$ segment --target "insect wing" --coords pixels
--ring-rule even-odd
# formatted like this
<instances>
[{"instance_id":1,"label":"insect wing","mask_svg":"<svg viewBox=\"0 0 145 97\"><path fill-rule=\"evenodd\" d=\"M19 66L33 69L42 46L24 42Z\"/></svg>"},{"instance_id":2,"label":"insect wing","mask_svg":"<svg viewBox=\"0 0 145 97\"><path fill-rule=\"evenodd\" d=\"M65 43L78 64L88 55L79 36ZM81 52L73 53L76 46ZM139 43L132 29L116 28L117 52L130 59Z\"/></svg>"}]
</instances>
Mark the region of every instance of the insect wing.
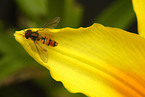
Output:
<instances>
[{"instance_id":1,"label":"insect wing","mask_svg":"<svg viewBox=\"0 0 145 97\"><path fill-rule=\"evenodd\" d=\"M41 27L41 29L46 28L53 28L57 26L60 20L60 17L56 17L50 20Z\"/></svg>"},{"instance_id":2,"label":"insect wing","mask_svg":"<svg viewBox=\"0 0 145 97\"><path fill-rule=\"evenodd\" d=\"M47 63L48 59L48 54L46 49L41 47L39 43L36 41L34 41L36 42L32 41L27 42L30 44L27 46L30 46L31 50L39 54L40 57L43 62Z\"/></svg>"},{"instance_id":3,"label":"insect wing","mask_svg":"<svg viewBox=\"0 0 145 97\"><path fill-rule=\"evenodd\" d=\"M47 63L48 61L48 54L46 49L40 46L41 45L37 42L35 43L36 47L36 48L40 57L43 62Z\"/></svg>"}]
</instances>

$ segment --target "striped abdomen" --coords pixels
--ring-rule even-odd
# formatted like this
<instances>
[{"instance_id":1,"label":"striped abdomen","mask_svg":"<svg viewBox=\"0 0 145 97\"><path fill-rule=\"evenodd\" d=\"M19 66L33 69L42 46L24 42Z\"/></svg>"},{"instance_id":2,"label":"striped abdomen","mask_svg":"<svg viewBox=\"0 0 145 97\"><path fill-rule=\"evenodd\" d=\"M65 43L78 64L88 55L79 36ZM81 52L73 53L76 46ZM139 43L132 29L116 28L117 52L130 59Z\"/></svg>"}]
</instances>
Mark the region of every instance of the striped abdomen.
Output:
<instances>
[{"instance_id":1,"label":"striped abdomen","mask_svg":"<svg viewBox=\"0 0 145 97\"><path fill-rule=\"evenodd\" d=\"M52 40L49 38L48 39L45 35L45 37L41 37L40 39L40 43L41 41L44 45L45 44L49 46L53 46L54 47L58 45L58 43L56 41Z\"/></svg>"}]
</instances>

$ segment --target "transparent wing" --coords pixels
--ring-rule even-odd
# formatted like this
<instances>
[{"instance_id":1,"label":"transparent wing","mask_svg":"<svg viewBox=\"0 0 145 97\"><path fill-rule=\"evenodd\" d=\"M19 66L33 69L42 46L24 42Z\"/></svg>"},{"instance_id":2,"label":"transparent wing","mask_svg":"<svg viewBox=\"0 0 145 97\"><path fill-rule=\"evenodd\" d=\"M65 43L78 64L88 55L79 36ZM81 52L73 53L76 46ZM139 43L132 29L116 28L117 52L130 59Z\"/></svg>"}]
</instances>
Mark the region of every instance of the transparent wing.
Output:
<instances>
[{"instance_id":1,"label":"transparent wing","mask_svg":"<svg viewBox=\"0 0 145 97\"><path fill-rule=\"evenodd\" d=\"M30 44L29 42L29 46L31 47L32 51L37 52L39 55L42 61L46 63L48 62L48 55L47 51L43 46L42 48L38 42L36 42L32 41L34 42Z\"/></svg>"},{"instance_id":2,"label":"transparent wing","mask_svg":"<svg viewBox=\"0 0 145 97\"><path fill-rule=\"evenodd\" d=\"M60 20L60 17L56 17L50 20L41 27L42 29L45 28L53 28L57 26Z\"/></svg>"},{"instance_id":3,"label":"transparent wing","mask_svg":"<svg viewBox=\"0 0 145 97\"><path fill-rule=\"evenodd\" d=\"M43 62L47 63L48 61L48 54L46 49L42 48L38 42L35 42L36 48L40 57Z\"/></svg>"}]
</instances>

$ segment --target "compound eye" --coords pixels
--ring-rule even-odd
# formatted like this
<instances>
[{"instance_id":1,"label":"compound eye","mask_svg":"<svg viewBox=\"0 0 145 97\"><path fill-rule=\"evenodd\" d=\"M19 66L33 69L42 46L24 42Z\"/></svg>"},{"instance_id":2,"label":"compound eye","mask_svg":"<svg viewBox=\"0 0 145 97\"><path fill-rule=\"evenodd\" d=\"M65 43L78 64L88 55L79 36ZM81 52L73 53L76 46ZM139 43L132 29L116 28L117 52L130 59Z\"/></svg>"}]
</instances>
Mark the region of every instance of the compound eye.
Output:
<instances>
[{"instance_id":1,"label":"compound eye","mask_svg":"<svg viewBox=\"0 0 145 97\"><path fill-rule=\"evenodd\" d=\"M32 31L31 30L27 30L25 34L26 39L28 39L31 35Z\"/></svg>"}]
</instances>

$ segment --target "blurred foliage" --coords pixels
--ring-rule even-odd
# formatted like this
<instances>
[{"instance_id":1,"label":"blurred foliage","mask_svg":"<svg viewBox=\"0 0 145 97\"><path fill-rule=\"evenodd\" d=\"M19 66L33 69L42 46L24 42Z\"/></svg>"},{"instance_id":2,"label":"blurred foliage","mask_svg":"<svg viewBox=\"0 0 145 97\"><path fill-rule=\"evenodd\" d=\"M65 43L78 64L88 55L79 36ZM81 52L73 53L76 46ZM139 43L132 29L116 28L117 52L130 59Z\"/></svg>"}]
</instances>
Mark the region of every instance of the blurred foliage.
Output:
<instances>
[{"instance_id":1,"label":"blurred foliage","mask_svg":"<svg viewBox=\"0 0 145 97\"><path fill-rule=\"evenodd\" d=\"M75 1L73 0L36 0L38 1L34 0L16 0L16 2L17 4L27 17L25 17L25 18L28 23L28 25L29 25L36 27L36 26L41 27L42 23L44 23L50 19L54 17L58 17L57 16L61 17L61 21L59 25L59 27L67 27L65 26L74 27L78 27L80 25L82 17L83 10L82 6L75 4Z\"/></svg>"},{"instance_id":2,"label":"blurred foliage","mask_svg":"<svg viewBox=\"0 0 145 97\"><path fill-rule=\"evenodd\" d=\"M96 22L98 22L104 25L112 27L116 27L126 29L135 21L132 20L135 20L135 14L133 10L132 1L130 0L117 0L114 2L103 11L102 12L98 17L96 20Z\"/></svg>"},{"instance_id":3,"label":"blurred foliage","mask_svg":"<svg viewBox=\"0 0 145 97\"><path fill-rule=\"evenodd\" d=\"M17 26L10 27L2 20L0 20L0 97L55 97L85 97L84 95L80 94L74 94L70 93L64 88L60 82L57 82L52 79L47 69L40 65L31 58L26 52L20 44L16 42L13 35L16 30L23 29L29 27L40 27L51 18L58 16L61 18L60 25L59 23L58 28L65 27L72 27L76 28L83 25L82 23L83 21L84 15L85 9L84 11L84 6L80 5L74 0L14 0L15 10L15 16L16 20L14 22ZM95 17L96 22L103 24L108 26L119 27L126 29L133 23L135 19L134 17L135 17L130 0L116 0L106 7L99 16ZM94 14L96 13L95 11Z\"/></svg>"}]
</instances>

